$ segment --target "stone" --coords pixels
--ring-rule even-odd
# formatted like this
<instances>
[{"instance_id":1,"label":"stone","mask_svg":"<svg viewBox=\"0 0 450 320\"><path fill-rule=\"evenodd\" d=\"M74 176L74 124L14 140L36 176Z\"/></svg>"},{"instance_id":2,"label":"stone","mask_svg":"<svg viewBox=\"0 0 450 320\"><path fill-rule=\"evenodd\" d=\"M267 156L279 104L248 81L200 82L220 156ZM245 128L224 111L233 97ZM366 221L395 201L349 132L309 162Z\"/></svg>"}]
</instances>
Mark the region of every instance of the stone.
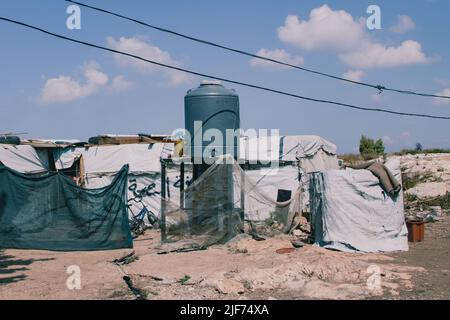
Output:
<instances>
[{"instance_id":1,"label":"stone","mask_svg":"<svg viewBox=\"0 0 450 320\"><path fill-rule=\"evenodd\" d=\"M225 294L241 294L245 292L245 289L243 285L239 282L235 280L231 279L222 279L218 281L217 280L216 288L220 293Z\"/></svg>"},{"instance_id":2,"label":"stone","mask_svg":"<svg viewBox=\"0 0 450 320\"><path fill-rule=\"evenodd\" d=\"M428 183L423 183L419 184L415 187L408 190L407 193L415 195L419 198L431 198L436 197L443 196L448 192L450 191L450 186L444 182L430 182Z\"/></svg>"}]
</instances>

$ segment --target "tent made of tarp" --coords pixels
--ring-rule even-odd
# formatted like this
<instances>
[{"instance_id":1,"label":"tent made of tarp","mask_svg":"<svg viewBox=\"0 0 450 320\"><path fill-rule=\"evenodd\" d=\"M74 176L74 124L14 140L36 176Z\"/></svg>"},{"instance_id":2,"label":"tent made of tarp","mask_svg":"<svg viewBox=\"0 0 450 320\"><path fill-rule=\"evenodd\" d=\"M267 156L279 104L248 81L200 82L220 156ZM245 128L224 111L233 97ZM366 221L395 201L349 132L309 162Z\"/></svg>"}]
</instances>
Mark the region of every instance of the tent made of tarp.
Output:
<instances>
[{"instance_id":1,"label":"tent made of tarp","mask_svg":"<svg viewBox=\"0 0 450 320\"><path fill-rule=\"evenodd\" d=\"M389 196L381 186L378 178L368 170L344 169L310 174L310 200L312 227L316 244L324 247L347 251L375 252L408 251L407 229L405 222L402 191L396 196ZM385 165L399 182L401 182L400 162L396 160L388 160Z\"/></svg>"},{"instance_id":2,"label":"tent made of tarp","mask_svg":"<svg viewBox=\"0 0 450 320\"><path fill-rule=\"evenodd\" d=\"M14 145L0 144L0 163L2 163L9 168L22 173L41 173L49 171L49 160L48 153L46 149L35 148L31 146L27 145Z\"/></svg>"},{"instance_id":3,"label":"tent made of tarp","mask_svg":"<svg viewBox=\"0 0 450 320\"><path fill-rule=\"evenodd\" d=\"M129 165L128 184L128 194L129 216L138 215L141 210L145 207L158 218L160 214L161 172L160 158L169 158L174 148L173 143L154 143L148 144L140 143L138 144L108 145L91 146L88 148L82 147L61 149L55 153L55 158L56 166L59 170L70 168L76 161L82 157L83 161L84 180L84 187L91 189L104 187L111 183L116 173L124 165ZM179 169L172 169L167 171L167 195L173 201L179 201ZM189 181L188 175L185 181Z\"/></svg>"},{"instance_id":4,"label":"tent made of tarp","mask_svg":"<svg viewBox=\"0 0 450 320\"><path fill-rule=\"evenodd\" d=\"M276 201L279 193L292 194L296 190L301 190L301 204L303 211L309 211L308 207L309 203L308 180L307 173L316 172L320 172L338 169L337 149L334 144L319 136L305 135L297 135L295 136L243 137L240 141L240 161L245 161L251 164L257 163L261 165L251 165L250 169L246 169L247 175L253 178L260 189L264 191L271 200Z\"/></svg>"},{"instance_id":5,"label":"tent made of tarp","mask_svg":"<svg viewBox=\"0 0 450 320\"><path fill-rule=\"evenodd\" d=\"M282 136L260 137L242 137L240 140L240 159L252 163L260 162L264 163L281 162L287 162L298 163L305 173L330 170L338 168L338 162L336 153L337 149L335 145L321 137L309 135L298 135L296 136Z\"/></svg>"},{"instance_id":6,"label":"tent made of tarp","mask_svg":"<svg viewBox=\"0 0 450 320\"><path fill-rule=\"evenodd\" d=\"M106 145L86 147L71 148L61 149L56 151L55 158L56 169L65 169L71 167L76 160L83 156L84 171L87 175L111 173L118 172L124 164L128 164L130 168L130 173L139 173L160 172L160 158L163 152L164 144L160 143L154 144L136 144L114 145Z\"/></svg>"},{"instance_id":7,"label":"tent made of tarp","mask_svg":"<svg viewBox=\"0 0 450 320\"><path fill-rule=\"evenodd\" d=\"M295 166L284 166L277 168L265 168L254 170L245 170L246 177L252 180L258 189L259 190L264 193L267 198L274 202L281 201L285 201L292 198L300 188L300 182L298 178L298 168ZM255 211L258 211L257 219L265 220L270 218L272 208L267 206L265 203L258 203L251 198L247 200L255 203L251 204ZM279 199L284 196L285 198Z\"/></svg>"},{"instance_id":8,"label":"tent made of tarp","mask_svg":"<svg viewBox=\"0 0 450 320\"><path fill-rule=\"evenodd\" d=\"M0 248L35 249L60 250L66 251L77 250L97 250L127 248L132 247L132 241L127 214L127 194L126 190L128 167L124 166L117 174L110 185L95 189L85 189L80 187L62 173L50 173L39 176L31 176L23 174L1 165L0 170Z\"/></svg>"}]
</instances>

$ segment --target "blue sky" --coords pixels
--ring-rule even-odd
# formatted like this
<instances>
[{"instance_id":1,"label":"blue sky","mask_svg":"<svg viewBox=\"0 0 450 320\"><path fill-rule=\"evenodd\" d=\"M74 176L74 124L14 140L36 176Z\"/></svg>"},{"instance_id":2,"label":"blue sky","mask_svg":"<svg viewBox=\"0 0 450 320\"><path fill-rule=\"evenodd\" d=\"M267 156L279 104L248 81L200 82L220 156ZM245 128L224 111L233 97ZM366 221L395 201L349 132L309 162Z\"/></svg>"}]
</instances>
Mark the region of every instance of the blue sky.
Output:
<instances>
[{"instance_id":1,"label":"blue sky","mask_svg":"<svg viewBox=\"0 0 450 320\"><path fill-rule=\"evenodd\" d=\"M366 82L405 89L450 95L450 50L448 16L450 12L450 2L446 0L388 1L216 1L106 1L84 0L89 3L158 25L248 51L266 54L311 68L359 79ZM28 138L72 138L85 139L96 134L168 133L184 125L183 98L187 90L198 85L202 78L184 76L139 64L129 59L115 57L109 53L65 42L42 34L0 21L1 48L0 53L0 132L28 132ZM299 71L252 63L249 58L191 42L81 7L81 30L68 30L66 24L68 3L55 0L29 1L21 0L1 0L0 15L29 23L68 36L124 50L133 50L148 57L197 71L244 81L317 98L322 98L371 107L383 107L406 112L426 113L450 116L450 105L430 98L421 98L390 93L377 94L375 90L324 78ZM422 119L347 110L271 94L226 83L240 94L242 128L280 129L281 134L317 134L336 143L340 152L356 152L361 134L383 139L389 151L413 146L420 141L424 147L450 147L450 128L448 121ZM382 30L369 31L359 22L361 17L367 17L366 10L371 3L381 7Z\"/></svg>"}]
</instances>

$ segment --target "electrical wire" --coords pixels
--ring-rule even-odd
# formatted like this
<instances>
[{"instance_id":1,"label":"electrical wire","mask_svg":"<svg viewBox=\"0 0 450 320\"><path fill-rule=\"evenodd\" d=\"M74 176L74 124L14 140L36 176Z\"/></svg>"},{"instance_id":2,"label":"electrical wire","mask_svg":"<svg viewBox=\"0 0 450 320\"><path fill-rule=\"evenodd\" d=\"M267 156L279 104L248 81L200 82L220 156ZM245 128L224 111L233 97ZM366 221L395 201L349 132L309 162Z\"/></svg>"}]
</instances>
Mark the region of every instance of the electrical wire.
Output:
<instances>
[{"instance_id":1,"label":"electrical wire","mask_svg":"<svg viewBox=\"0 0 450 320\"><path fill-rule=\"evenodd\" d=\"M386 87L382 85L376 85L348 79L327 73L302 67L278 60L258 55L245 51L223 45L184 34L165 28L149 24L145 22L116 13L108 10L71 0L63 0L65 1L100 12L104 13L123 19L163 32L167 33L190 40L203 44L215 47L243 55L262 60L293 68L318 75L327 77L329 78L376 89L380 92L387 91L399 93L403 94L446 99L450 99L450 96L435 94L423 93Z\"/></svg>"},{"instance_id":2,"label":"electrical wire","mask_svg":"<svg viewBox=\"0 0 450 320\"><path fill-rule=\"evenodd\" d=\"M51 36L72 42L114 53L130 57L156 65L194 75L206 78L219 80L225 82L260 90L286 96L313 102L335 105L341 107L364 111L378 112L383 113L405 116L425 118L446 120L450 120L450 117L425 114L400 112L387 109L363 107L345 103L322 99L312 98L296 94L261 86L240 81L225 78L198 72L162 63L144 58L133 54L120 51L102 46L79 40L51 32L41 28L18 21L3 17L0 17L1 20L28 28L44 33Z\"/></svg>"}]
</instances>

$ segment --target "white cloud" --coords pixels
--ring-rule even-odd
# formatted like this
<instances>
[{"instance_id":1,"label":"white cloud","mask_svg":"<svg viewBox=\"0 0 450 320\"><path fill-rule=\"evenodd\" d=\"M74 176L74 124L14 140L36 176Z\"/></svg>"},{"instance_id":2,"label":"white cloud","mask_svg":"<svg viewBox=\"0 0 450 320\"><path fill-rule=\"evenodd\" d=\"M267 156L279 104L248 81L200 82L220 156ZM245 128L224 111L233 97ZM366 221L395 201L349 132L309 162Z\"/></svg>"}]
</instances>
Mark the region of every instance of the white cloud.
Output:
<instances>
[{"instance_id":1,"label":"white cloud","mask_svg":"<svg viewBox=\"0 0 450 320\"><path fill-rule=\"evenodd\" d=\"M435 104L440 105L446 105L450 104L450 99L442 98L435 98ZM445 88L447 89L443 89L438 95L445 96L450 96L450 88Z\"/></svg>"},{"instance_id":2,"label":"white cloud","mask_svg":"<svg viewBox=\"0 0 450 320\"><path fill-rule=\"evenodd\" d=\"M112 91L125 91L129 86L125 89L125 83L129 83L121 76L115 77L110 87L108 87L109 80L109 76L101 71L99 65L95 62L89 62L84 68L83 74L85 78L82 82L73 78L73 77L63 75L55 78L51 78L47 80L41 92L40 101L45 104L58 103L66 103L93 95L103 89L108 89Z\"/></svg>"},{"instance_id":3,"label":"white cloud","mask_svg":"<svg viewBox=\"0 0 450 320\"><path fill-rule=\"evenodd\" d=\"M128 90L133 84L132 82L127 80L122 76L117 76L113 78L113 79L110 87L112 91L120 92Z\"/></svg>"},{"instance_id":4,"label":"white cloud","mask_svg":"<svg viewBox=\"0 0 450 320\"><path fill-rule=\"evenodd\" d=\"M362 19L355 19L348 12L341 10L332 10L326 4L320 7L312 10L308 21L301 21L296 15L291 15L287 16L284 25L278 28L278 35L280 40L286 43L294 45L302 49L314 51L323 51L336 53L341 61L348 66L353 68L364 69L390 67L429 63L430 59L425 55L419 42L411 40L404 41L399 46L387 46L374 40L366 30Z\"/></svg>"},{"instance_id":5,"label":"white cloud","mask_svg":"<svg viewBox=\"0 0 450 320\"><path fill-rule=\"evenodd\" d=\"M85 82L82 83L69 76L60 76L56 78L52 78L47 80L41 93L41 102L46 104L53 103L62 103L69 102L89 96L97 92L98 90L106 85L109 79L108 75L98 70L99 66L94 61L85 66L84 70Z\"/></svg>"},{"instance_id":6,"label":"white cloud","mask_svg":"<svg viewBox=\"0 0 450 320\"><path fill-rule=\"evenodd\" d=\"M396 25L391 27L390 30L395 33L401 33L399 34L405 33L414 29L415 28L415 24L411 17L410 17L406 15L399 15L398 17L398 21Z\"/></svg>"},{"instance_id":7,"label":"white cloud","mask_svg":"<svg viewBox=\"0 0 450 320\"><path fill-rule=\"evenodd\" d=\"M371 42L364 42L357 50L343 54L340 54L339 57L344 63L352 67L365 69L376 68L401 66L419 64L424 64L430 62L430 59L426 57L422 50L421 44L415 41L409 40L402 42L401 46L393 47L387 47L379 43Z\"/></svg>"},{"instance_id":8,"label":"white cloud","mask_svg":"<svg viewBox=\"0 0 450 320\"><path fill-rule=\"evenodd\" d=\"M354 20L352 16L343 10L337 11L331 10L326 4L320 7L313 9L310 14L308 21L301 21L296 15L288 15L283 26L278 28L278 35L281 40L287 43L295 45L303 49L310 50L330 50L345 51L353 49L358 43L364 35L364 26L358 22Z\"/></svg>"},{"instance_id":9,"label":"white cloud","mask_svg":"<svg viewBox=\"0 0 450 320\"><path fill-rule=\"evenodd\" d=\"M171 57L171 56L168 52L163 50L147 41L134 37L127 38L125 37L121 37L117 40L111 37L107 37L107 43L110 48L132 54L137 55L149 60L178 67L182 64ZM163 72L170 85L178 85L191 82L188 75L179 71L167 69L156 65L119 54L113 54L116 60L121 66L131 67L140 72L147 73Z\"/></svg>"},{"instance_id":10,"label":"white cloud","mask_svg":"<svg viewBox=\"0 0 450 320\"><path fill-rule=\"evenodd\" d=\"M303 57L299 56L295 56L290 54L282 49L276 49L272 50L263 48L257 52L257 55L275 60L281 61L289 64L298 66L299 65L303 65L304 61ZM272 68L281 69L285 69L289 67L256 58L250 59L250 64L255 67Z\"/></svg>"},{"instance_id":11,"label":"white cloud","mask_svg":"<svg viewBox=\"0 0 450 320\"><path fill-rule=\"evenodd\" d=\"M349 70L343 74L343 78L354 81L361 81L361 80L365 74L364 71L358 70Z\"/></svg>"}]
</instances>

